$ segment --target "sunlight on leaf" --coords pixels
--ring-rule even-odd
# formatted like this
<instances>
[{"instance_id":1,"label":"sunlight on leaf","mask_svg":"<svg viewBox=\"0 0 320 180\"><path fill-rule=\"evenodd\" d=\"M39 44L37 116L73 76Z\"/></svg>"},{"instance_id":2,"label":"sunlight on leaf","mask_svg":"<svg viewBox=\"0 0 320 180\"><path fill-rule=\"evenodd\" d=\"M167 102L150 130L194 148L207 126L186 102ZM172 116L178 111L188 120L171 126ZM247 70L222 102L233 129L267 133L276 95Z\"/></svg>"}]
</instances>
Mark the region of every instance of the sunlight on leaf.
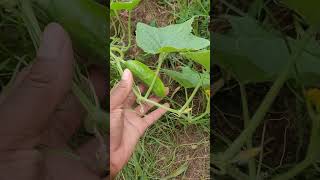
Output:
<instances>
[{"instance_id":1,"label":"sunlight on leaf","mask_svg":"<svg viewBox=\"0 0 320 180\"><path fill-rule=\"evenodd\" d=\"M137 23L136 36L137 45L141 48L148 53L155 54L162 53L179 52L204 49L210 45L210 41L206 39L195 36L191 33L193 28L192 29L192 25L194 18L193 18L181 24L170 25L166 27L156 28L143 23Z\"/></svg>"},{"instance_id":2,"label":"sunlight on leaf","mask_svg":"<svg viewBox=\"0 0 320 180\"><path fill-rule=\"evenodd\" d=\"M181 55L200 64L204 66L206 69L207 70L210 72L210 50L206 50L202 51L190 52L181 53Z\"/></svg>"}]
</instances>

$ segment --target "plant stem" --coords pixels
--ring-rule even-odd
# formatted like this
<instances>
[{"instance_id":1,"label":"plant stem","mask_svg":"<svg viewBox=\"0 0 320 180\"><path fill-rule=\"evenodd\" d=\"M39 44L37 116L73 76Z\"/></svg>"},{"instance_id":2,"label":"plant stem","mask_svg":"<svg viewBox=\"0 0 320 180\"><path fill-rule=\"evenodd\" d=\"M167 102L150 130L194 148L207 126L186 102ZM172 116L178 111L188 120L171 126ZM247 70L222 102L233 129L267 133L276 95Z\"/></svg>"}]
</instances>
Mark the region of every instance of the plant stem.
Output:
<instances>
[{"instance_id":1,"label":"plant stem","mask_svg":"<svg viewBox=\"0 0 320 180\"><path fill-rule=\"evenodd\" d=\"M119 23L120 27L120 28L122 31L123 35L125 34L125 27L122 22L117 11L115 9L114 11L115 15ZM122 42L124 38L124 36L122 36L121 39Z\"/></svg>"},{"instance_id":2,"label":"plant stem","mask_svg":"<svg viewBox=\"0 0 320 180\"><path fill-rule=\"evenodd\" d=\"M165 59L165 57L168 55L165 53L160 53L158 60L158 63L156 71L151 84L144 97L147 99L149 96L152 90L157 78L161 68L162 64Z\"/></svg>"},{"instance_id":3,"label":"plant stem","mask_svg":"<svg viewBox=\"0 0 320 180\"><path fill-rule=\"evenodd\" d=\"M112 58L114 58L115 61L117 66L118 71L120 75L121 77L123 73L123 70L120 63L121 61L122 60L122 61L124 60L120 58L116 56L110 51L110 54Z\"/></svg>"},{"instance_id":4,"label":"plant stem","mask_svg":"<svg viewBox=\"0 0 320 180\"><path fill-rule=\"evenodd\" d=\"M30 35L34 46L36 50L39 48L40 39L41 31L38 21L34 13L34 11L32 7L32 2L29 0L19 0L19 4L21 12L22 12L22 16L21 16Z\"/></svg>"},{"instance_id":5,"label":"plant stem","mask_svg":"<svg viewBox=\"0 0 320 180\"><path fill-rule=\"evenodd\" d=\"M227 170L227 174L228 174L232 177L237 180L247 180L249 179L248 175L240 171L239 169L232 166L228 166L226 172Z\"/></svg>"},{"instance_id":6,"label":"plant stem","mask_svg":"<svg viewBox=\"0 0 320 180\"><path fill-rule=\"evenodd\" d=\"M120 54L120 58L123 59L124 58L124 54L119 48L112 46L111 48L110 46L110 51L115 51ZM112 53L114 56L114 57L118 57L116 56Z\"/></svg>"},{"instance_id":7,"label":"plant stem","mask_svg":"<svg viewBox=\"0 0 320 180\"><path fill-rule=\"evenodd\" d=\"M126 48L125 46L124 52L128 51L129 47L130 49L131 43L131 10L129 10L128 13L128 34L127 32L128 36L128 44Z\"/></svg>"},{"instance_id":8,"label":"plant stem","mask_svg":"<svg viewBox=\"0 0 320 180\"><path fill-rule=\"evenodd\" d=\"M260 178L260 174L262 165L263 158L264 148L263 149L264 145L265 135L266 127L266 123L265 123L263 128L261 141L260 148L261 149L260 152L259 158L259 162L256 175L256 179Z\"/></svg>"},{"instance_id":9,"label":"plant stem","mask_svg":"<svg viewBox=\"0 0 320 180\"><path fill-rule=\"evenodd\" d=\"M193 91L191 95L183 106L179 111L178 115L180 116L188 106L190 104L198 90L201 86L202 85L202 81L199 81L196 87Z\"/></svg>"},{"instance_id":10,"label":"plant stem","mask_svg":"<svg viewBox=\"0 0 320 180\"><path fill-rule=\"evenodd\" d=\"M240 151L242 146L246 142L248 137L251 137L255 130L257 128L272 104L278 93L285 82L292 66L292 62L290 60L290 62L286 67L279 77L277 79L265 97L263 101L254 115L250 121L248 125L237 138L225 152L223 155L223 160L226 161L231 159Z\"/></svg>"},{"instance_id":11,"label":"plant stem","mask_svg":"<svg viewBox=\"0 0 320 180\"><path fill-rule=\"evenodd\" d=\"M245 128L242 132L237 138L224 153L222 156L222 161L227 161L232 159L241 149L244 144L247 140L247 138L252 136L256 129L264 118L264 117L268 111L274 101L280 90L286 81L289 74L296 61L300 56L302 52L304 47L309 40L310 36L311 37L309 33L304 33L306 34L302 40L301 40L299 45L300 45L298 49L294 55L292 55L292 59L290 59L288 63L284 69L280 74L265 97L263 101L260 105L258 109L250 121L247 128Z\"/></svg>"},{"instance_id":12,"label":"plant stem","mask_svg":"<svg viewBox=\"0 0 320 180\"><path fill-rule=\"evenodd\" d=\"M272 179L273 180L287 180L291 179L302 171L310 165L312 164L312 160L305 160L303 161L298 164L293 168L287 172L283 174L279 175Z\"/></svg>"},{"instance_id":13,"label":"plant stem","mask_svg":"<svg viewBox=\"0 0 320 180\"><path fill-rule=\"evenodd\" d=\"M178 111L173 109L165 106L156 102L153 101L142 96L138 96L137 99L140 100L141 100L156 106L160 108L162 108L170 112L177 114L180 112Z\"/></svg>"},{"instance_id":14,"label":"plant stem","mask_svg":"<svg viewBox=\"0 0 320 180\"><path fill-rule=\"evenodd\" d=\"M249 110L248 108L247 95L245 87L245 85L240 82L239 84L240 86L241 98L242 102L242 106L244 122L244 127L247 128L250 120ZM255 160L254 158L250 158L248 165L249 171L249 179L251 180L255 180L256 174L256 167ZM252 137L250 136L247 141L247 148L250 149L252 148Z\"/></svg>"}]
</instances>

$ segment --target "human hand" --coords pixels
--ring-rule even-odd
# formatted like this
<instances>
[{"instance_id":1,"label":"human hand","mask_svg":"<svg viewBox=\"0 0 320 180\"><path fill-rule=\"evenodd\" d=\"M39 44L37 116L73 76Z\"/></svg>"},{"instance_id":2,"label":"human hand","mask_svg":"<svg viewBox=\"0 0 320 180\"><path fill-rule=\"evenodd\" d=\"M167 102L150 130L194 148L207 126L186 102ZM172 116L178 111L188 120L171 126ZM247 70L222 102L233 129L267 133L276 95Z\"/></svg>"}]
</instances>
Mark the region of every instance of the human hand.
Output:
<instances>
[{"instance_id":1,"label":"human hand","mask_svg":"<svg viewBox=\"0 0 320 180\"><path fill-rule=\"evenodd\" d=\"M160 117L166 113L166 110L162 108L159 108L153 111L146 115L146 114L153 106L153 105L146 103L133 107L135 103L136 98L132 90L133 82L133 78L131 73L127 68L123 74L121 80L111 92L110 99L110 174L113 179L116 175L123 167L128 161L132 154L139 139L143 134L147 128L160 118ZM151 97L150 100L157 102L159 102L161 99L157 97ZM163 105L169 107L168 103ZM144 91L144 88L139 88L143 91Z\"/></svg>"},{"instance_id":2,"label":"human hand","mask_svg":"<svg viewBox=\"0 0 320 180\"><path fill-rule=\"evenodd\" d=\"M77 99L71 92L71 85L73 73L74 61L72 46L69 36L59 25L52 23L46 27L40 45L35 63L18 74L9 91L5 94L1 94L0 100L0 180L20 179L27 180L42 180L47 179L68 180L72 179L83 180L95 180L99 179L99 172L89 163L93 163L96 149L99 145L97 141L93 140L83 146L76 152L85 163L61 152L53 153L36 149L36 146L43 145L47 147L46 149L60 150L69 149L67 142L80 126L80 122L85 116L86 112ZM101 73L94 71L89 75L95 87L96 92L100 99L104 99L106 90L104 85L106 81Z\"/></svg>"}]
</instances>

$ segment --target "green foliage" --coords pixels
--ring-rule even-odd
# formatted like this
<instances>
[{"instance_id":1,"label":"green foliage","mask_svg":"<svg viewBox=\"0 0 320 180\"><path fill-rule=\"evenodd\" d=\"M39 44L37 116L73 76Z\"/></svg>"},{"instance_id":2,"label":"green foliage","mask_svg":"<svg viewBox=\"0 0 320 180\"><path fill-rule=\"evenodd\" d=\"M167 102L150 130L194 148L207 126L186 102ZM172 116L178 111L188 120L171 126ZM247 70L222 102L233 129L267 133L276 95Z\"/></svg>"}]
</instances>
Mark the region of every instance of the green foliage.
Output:
<instances>
[{"instance_id":1,"label":"green foliage","mask_svg":"<svg viewBox=\"0 0 320 180\"><path fill-rule=\"evenodd\" d=\"M206 68L206 70L210 72L210 50L205 50L201 51L189 52L179 53L183 56L198 63L202 65Z\"/></svg>"},{"instance_id":2,"label":"green foliage","mask_svg":"<svg viewBox=\"0 0 320 180\"><path fill-rule=\"evenodd\" d=\"M246 83L271 81L276 78L290 60L290 54L286 43L283 37L276 33L268 31L252 18L248 17L238 17L230 16L228 19L232 26L232 30L226 34L217 34L213 35L213 40L215 43L215 51L214 55L215 59L214 63L218 64L223 67L231 71L239 81ZM319 55L315 52L320 52L320 47L316 41L310 41L304 49L300 59L297 63L298 76L307 84L312 84L319 80L320 75L319 71L320 67ZM289 45L293 52L297 50L297 41L287 37ZM296 72L292 71L288 77L293 80L296 76Z\"/></svg>"},{"instance_id":3,"label":"green foliage","mask_svg":"<svg viewBox=\"0 0 320 180\"><path fill-rule=\"evenodd\" d=\"M208 88L210 85L210 77L209 73L199 73L196 71L192 70L189 66L186 66L181 68L182 70L183 71L179 72L167 69L163 69L162 71L164 72L177 82L182 86L186 88L194 88L199 84L197 83L201 83L201 86Z\"/></svg>"},{"instance_id":4,"label":"green foliage","mask_svg":"<svg viewBox=\"0 0 320 180\"><path fill-rule=\"evenodd\" d=\"M231 27L222 33L213 33L214 51L214 63L223 68L227 74L231 74L239 81L242 106L242 113L245 125L236 138L232 137L232 142L228 142L226 148L213 154L213 170L216 174L237 179L259 179L263 178L277 180L301 179L310 175L310 171L318 171L318 167L314 166L319 156L319 142L315 140L319 138L319 112L315 111L315 105L310 105L310 100L318 101L318 91L316 97L308 97L308 88L317 86L320 81L320 63L318 35L320 21L318 9L319 2L315 0L300 1L296 0L282 0L282 4L261 0L255 0L246 5L248 13L237 7L244 4L220 0L221 4L226 7L226 14L219 14L218 18L226 19ZM261 142L257 144L255 140L260 132L259 128L267 118L266 114L279 107L273 104L276 99L298 103L291 105L285 105L280 107L290 110L297 104L303 106L303 113L296 112L297 116L309 112L309 117L299 118L290 118L290 122L303 120L293 127L303 124L304 132L309 135L309 139L304 137L299 141L308 141L309 145L302 148L306 151L300 159L295 161L288 158L286 164L282 164L283 159L291 153L283 154L280 165L275 168L268 168L263 165L275 162L264 158L266 149L265 141L273 136L266 133L267 125L263 126ZM273 83L258 107L255 111L251 112L256 106L250 107L251 104L257 105L257 99L247 95L245 83L252 85L263 82L269 82L262 84L268 86L270 82ZM287 89L286 83L295 85L289 88L295 95L281 99L280 90ZM249 161L247 169L240 168L239 164ZM279 9L284 10L288 14L279 16ZM285 10L283 3L296 12ZM250 89L250 93L260 91L259 87L255 89ZM292 143L285 142L284 147L291 147ZM258 158L253 158L258 154L260 154L257 166L255 164ZM252 147L260 145L261 151ZM299 18L296 14L301 15L304 19ZM234 12L239 15L234 17Z\"/></svg>"},{"instance_id":5,"label":"green foliage","mask_svg":"<svg viewBox=\"0 0 320 180\"><path fill-rule=\"evenodd\" d=\"M192 63L186 66L185 62L190 62L187 58L204 66L210 64L209 60L204 52L202 59L194 59L193 57L198 50L205 50L211 43L206 39L198 37L198 23L193 23L194 19L193 16L186 19L186 22L175 24L168 20L171 25L157 28L156 20L154 20L145 24L140 22L138 17L136 26L136 41L132 42L131 21L132 9L119 8L118 10L112 11L115 16L111 16L111 31L114 35L110 44L110 61L112 74L118 73L119 76L110 76L115 82L119 80L124 68L128 68L133 74L136 79L134 86L133 91L137 98L136 104L146 103L154 105L157 108L163 108L168 111L165 116L151 127L139 143L136 150L127 166L120 173L119 178L140 179L159 179L159 175L165 179L170 179L178 177L183 177L188 168L188 160L183 160L177 164L171 162L178 161L175 159L176 149L186 145L172 143L173 137L177 135L176 123L183 125L198 125L208 129L210 101L209 95L198 89L208 87L210 83L209 72L200 73L201 68L192 68ZM162 103L158 103L148 98L151 92L155 95L163 97L166 102L170 103L170 107L164 107ZM135 43L144 51L139 55L134 54L130 54L130 50ZM169 156L160 160L157 154L161 154L163 147L170 151ZM148 86L146 93L138 91L137 85L141 82ZM173 82L167 80L171 77L175 81L188 84L182 88L177 88ZM119 10L126 10L129 15L128 21L122 19ZM182 72L173 71L177 65L183 64ZM200 107L194 107L197 99L202 99ZM167 97L164 92L164 85L169 88L169 94ZM165 5L176 2L166 0ZM158 167L160 161L166 166ZM142 59L143 61L130 60L129 59ZM180 79L186 77L190 77L184 81ZM161 90L161 93L157 93L155 89ZM186 55L178 54L183 51ZM175 1L179 4L183 1ZM168 70L168 73L163 73L159 74ZM157 4L161 3L156 1Z\"/></svg>"},{"instance_id":6,"label":"green foliage","mask_svg":"<svg viewBox=\"0 0 320 180\"><path fill-rule=\"evenodd\" d=\"M112 1L110 4L110 9L113 10L132 10L138 6L141 0L132 0L129 2L116 2Z\"/></svg>"},{"instance_id":7,"label":"green foliage","mask_svg":"<svg viewBox=\"0 0 320 180\"><path fill-rule=\"evenodd\" d=\"M206 39L194 36L191 32L193 28L192 25L194 18L191 19L181 24L176 24L165 27L159 28L153 27L143 23L138 23L137 26L136 35L137 45L145 51L145 52L153 54L164 53L179 52L193 50L199 50L208 47L211 43Z\"/></svg>"},{"instance_id":8,"label":"green foliage","mask_svg":"<svg viewBox=\"0 0 320 180\"><path fill-rule=\"evenodd\" d=\"M57 22L63 26L67 31L70 35L75 46L82 54L80 55L90 57L91 61L88 63L93 64L100 64L105 65L108 57L107 46L107 39L109 32L109 27L107 27L108 22L107 18L108 12L108 8L98 3L93 0L70 0L66 1L62 0L35 0L45 12L50 16L50 20Z\"/></svg>"}]
</instances>

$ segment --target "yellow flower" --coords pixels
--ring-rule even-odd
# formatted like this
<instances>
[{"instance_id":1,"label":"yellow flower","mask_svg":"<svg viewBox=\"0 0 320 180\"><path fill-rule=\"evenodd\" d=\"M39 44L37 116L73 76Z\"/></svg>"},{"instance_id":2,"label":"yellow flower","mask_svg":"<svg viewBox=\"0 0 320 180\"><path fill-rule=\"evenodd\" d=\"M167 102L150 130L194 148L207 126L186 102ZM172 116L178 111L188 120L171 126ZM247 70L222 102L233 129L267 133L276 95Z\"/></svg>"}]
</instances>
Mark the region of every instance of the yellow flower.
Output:
<instances>
[{"instance_id":1,"label":"yellow flower","mask_svg":"<svg viewBox=\"0 0 320 180\"><path fill-rule=\"evenodd\" d=\"M310 103L318 108L320 107L320 89L316 88L312 88L312 89L307 90L305 94L306 97L309 102L312 102Z\"/></svg>"},{"instance_id":2,"label":"yellow flower","mask_svg":"<svg viewBox=\"0 0 320 180\"><path fill-rule=\"evenodd\" d=\"M210 89L206 89L205 92L207 95L208 96L210 97Z\"/></svg>"}]
</instances>

